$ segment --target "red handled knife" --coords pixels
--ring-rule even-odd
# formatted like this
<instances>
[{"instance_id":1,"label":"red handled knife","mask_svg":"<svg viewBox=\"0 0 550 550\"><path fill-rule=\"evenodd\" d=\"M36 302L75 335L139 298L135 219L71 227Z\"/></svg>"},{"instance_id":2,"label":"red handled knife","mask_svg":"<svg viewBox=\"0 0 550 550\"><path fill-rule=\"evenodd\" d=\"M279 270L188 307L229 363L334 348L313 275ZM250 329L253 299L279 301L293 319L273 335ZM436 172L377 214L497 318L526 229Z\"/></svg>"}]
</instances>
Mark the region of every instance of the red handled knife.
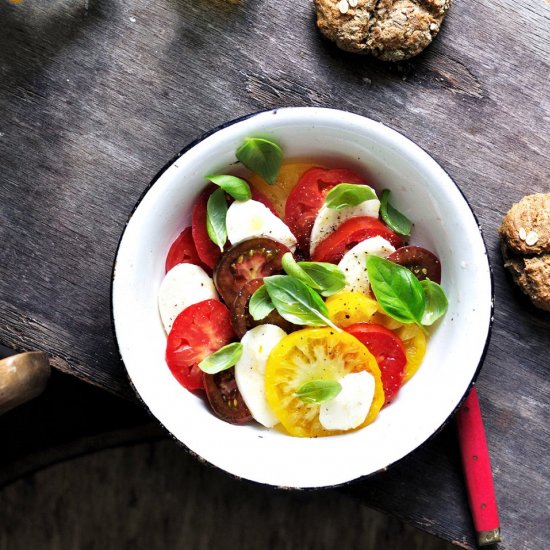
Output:
<instances>
[{"instance_id":1,"label":"red handled knife","mask_svg":"<svg viewBox=\"0 0 550 550\"><path fill-rule=\"evenodd\" d=\"M456 418L463 466L466 482L470 507L477 538L478 545L482 546L496 543L501 541L499 519L489 455L476 387L473 386L458 412Z\"/></svg>"}]
</instances>

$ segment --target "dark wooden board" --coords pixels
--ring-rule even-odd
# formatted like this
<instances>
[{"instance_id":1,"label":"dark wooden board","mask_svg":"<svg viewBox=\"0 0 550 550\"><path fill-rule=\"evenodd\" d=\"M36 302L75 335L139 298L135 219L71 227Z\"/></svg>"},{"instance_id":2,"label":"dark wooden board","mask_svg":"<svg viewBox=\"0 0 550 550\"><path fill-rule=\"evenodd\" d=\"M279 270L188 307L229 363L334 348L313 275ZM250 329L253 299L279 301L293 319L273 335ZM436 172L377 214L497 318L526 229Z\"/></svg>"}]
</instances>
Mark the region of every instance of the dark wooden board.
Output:
<instances>
[{"instance_id":1,"label":"dark wooden board","mask_svg":"<svg viewBox=\"0 0 550 550\"><path fill-rule=\"evenodd\" d=\"M321 105L349 110L382 121L407 135L434 156L462 188L480 221L494 269L496 304L493 338L478 383L486 420L506 549L538 549L549 545L548 510L548 355L550 340L550 315L537 311L515 290L501 267L496 231L503 213L525 193L550 191L549 120L550 5L542 0L504 0L456 1L438 39L421 57L394 66L343 53L321 38L315 28L312 7L308 1L251 2L169 0L116 3L105 0L27 0L17 7L0 0L0 342L18 349L40 349L50 352L55 367L121 396L133 398L111 332L109 293L112 261L126 219L151 177L185 144L217 124L259 109L291 105ZM366 484L360 497L449 539L473 543L454 441L448 431L401 464Z\"/></svg>"}]
</instances>

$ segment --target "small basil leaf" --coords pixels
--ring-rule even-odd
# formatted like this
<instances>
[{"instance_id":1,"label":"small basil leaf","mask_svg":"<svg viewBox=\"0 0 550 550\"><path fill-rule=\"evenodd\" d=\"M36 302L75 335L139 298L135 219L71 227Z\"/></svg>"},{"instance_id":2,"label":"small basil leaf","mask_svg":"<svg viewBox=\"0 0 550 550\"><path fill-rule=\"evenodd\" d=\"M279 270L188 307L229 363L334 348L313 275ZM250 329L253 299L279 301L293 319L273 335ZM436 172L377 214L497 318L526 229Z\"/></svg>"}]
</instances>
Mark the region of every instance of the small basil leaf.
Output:
<instances>
[{"instance_id":1,"label":"small basil leaf","mask_svg":"<svg viewBox=\"0 0 550 550\"><path fill-rule=\"evenodd\" d=\"M298 266L317 284L320 289L320 293L324 296L327 297L339 292L345 287L346 283L345 275L344 274L337 265L323 262L298 262Z\"/></svg>"},{"instance_id":2,"label":"small basil leaf","mask_svg":"<svg viewBox=\"0 0 550 550\"><path fill-rule=\"evenodd\" d=\"M293 324L312 326L329 326L340 333L342 331L332 323L328 317L328 312L327 307L320 296L315 291L298 279L294 277L286 275L274 275L264 279L264 284L273 304L281 316Z\"/></svg>"},{"instance_id":3,"label":"small basil leaf","mask_svg":"<svg viewBox=\"0 0 550 550\"><path fill-rule=\"evenodd\" d=\"M448 301L442 287L438 284L428 279L420 281L420 283L423 288L425 297L425 309L421 321L422 325L428 326L432 324L446 313L448 306Z\"/></svg>"},{"instance_id":4,"label":"small basil leaf","mask_svg":"<svg viewBox=\"0 0 550 550\"><path fill-rule=\"evenodd\" d=\"M210 176L205 176L206 179L217 185L236 200L239 201L245 201L250 199L252 195L249 184L243 179L230 175L214 175Z\"/></svg>"},{"instance_id":5,"label":"small basil leaf","mask_svg":"<svg viewBox=\"0 0 550 550\"><path fill-rule=\"evenodd\" d=\"M367 185L342 183L332 188L328 193L325 200L326 206L331 209L339 210L346 207L352 206L356 206L368 200L378 199L374 190Z\"/></svg>"},{"instance_id":6,"label":"small basil leaf","mask_svg":"<svg viewBox=\"0 0 550 550\"><path fill-rule=\"evenodd\" d=\"M304 384L297 390L295 395L304 402L310 404L319 404L334 399L339 394L342 389L341 383L333 380L314 380Z\"/></svg>"},{"instance_id":7,"label":"small basil leaf","mask_svg":"<svg viewBox=\"0 0 550 550\"><path fill-rule=\"evenodd\" d=\"M283 151L279 145L269 140L261 138L245 138L244 142L240 145L236 152L237 159L245 166L253 172L261 176L265 181L271 185L275 183L283 158Z\"/></svg>"},{"instance_id":8,"label":"small basil leaf","mask_svg":"<svg viewBox=\"0 0 550 550\"><path fill-rule=\"evenodd\" d=\"M382 219L390 229L403 236L409 236L412 228L412 223L405 215L400 212L389 203L390 190L387 189L382 192L380 208L380 215Z\"/></svg>"},{"instance_id":9,"label":"small basil leaf","mask_svg":"<svg viewBox=\"0 0 550 550\"><path fill-rule=\"evenodd\" d=\"M318 291L324 296L329 296L338 292L343 289L346 283L344 274L336 265L322 262L296 262L291 253L284 253L282 260L282 266L287 274L295 277L312 288Z\"/></svg>"},{"instance_id":10,"label":"small basil leaf","mask_svg":"<svg viewBox=\"0 0 550 550\"><path fill-rule=\"evenodd\" d=\"M198 365L202 371L208 374L215 374L234 366L239 360L243 351L243 344L239 342L229 344L221 348L214 353L202 360Z\"/></svg>"},{"instance_id":11,"label":"small basil leaf","mask_svg":"<svg viewBox=\"0 0 550 550\"><path fill-rule=\"evenodd\" d=\"M292 253L288 252L283 255L282 260L282 266L284 270L287 274L296 278L300 280L305 284L316 290L320 290L320 286L306 273L294 259Z\"/></svg>"},{"instance_id":12,"label":"small basil leaf","mask_svg":"<svg viewBox=\"0 0 550 550\"><path fill-rule=\"evenodd\" d=\"M207 232L211 240L219 247L222 252L227 239L226 221L227 209L227 203L224 190L220 188L213 192L210 196L207 203L207 218L206 222L207 228Z\"/></svg>"},{"instance_id":13,"label":"small basil leaf","mask_svg":"<svg viewBox=\"0 0 550 550\"><path fill-rule=\"evenodd\" d=\"M275 308L270 298L265 285L261 285L251 296L248 306L249 312L254 320L258 321L263 319L272 312Z\"/></svg>"},{"instance_id":14,"label":"small basil leaf","mask_svg":"<svg viewBox=\"0 0 550 550\"><path fill-rule=\"evenodd\" d=\"M420 325L425 307L424 290L419 281L409 269L377 256L368 255L366 261L368 277L373 291L377 300L386 314L403 323L409 323L414 322Z\"/></svg>"}]
</instances>

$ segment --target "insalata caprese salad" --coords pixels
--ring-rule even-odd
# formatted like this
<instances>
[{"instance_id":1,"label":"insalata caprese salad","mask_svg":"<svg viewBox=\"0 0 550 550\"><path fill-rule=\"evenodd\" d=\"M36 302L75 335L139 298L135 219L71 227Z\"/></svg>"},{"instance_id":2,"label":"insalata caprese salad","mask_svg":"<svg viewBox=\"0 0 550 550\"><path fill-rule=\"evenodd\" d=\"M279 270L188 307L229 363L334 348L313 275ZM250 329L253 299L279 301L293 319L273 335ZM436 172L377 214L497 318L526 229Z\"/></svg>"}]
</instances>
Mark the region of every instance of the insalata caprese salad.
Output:
<instances>
[{"instance_id":1,"label":"insalata caprese salad","mask_svg":"<svg viewBox=\"0 0 550 550\"><path fill-rule=\"evenodd\" d=\"M245 174L220 174L205 176L205 188L194 203L191 226L184 229L170 247L166 260L166 273L158 292L159 315L167 334L166 362L177 381L190 391L205 393L215 415L236 425L253 420L268 428L280 426L290 435L306 437L328 436L362 428L374 420L382 408L394 400L401 386L417 371L425 353L428 327L445 314L448 304L441 283L440 259L423 247L405 244L413 229L410 220L393 206L387 189L378 194L362 175L347 168L332 168L310 163L284 162L281 146L264 138L246 138L235 154Z\"/></svg>"}]
</instances>

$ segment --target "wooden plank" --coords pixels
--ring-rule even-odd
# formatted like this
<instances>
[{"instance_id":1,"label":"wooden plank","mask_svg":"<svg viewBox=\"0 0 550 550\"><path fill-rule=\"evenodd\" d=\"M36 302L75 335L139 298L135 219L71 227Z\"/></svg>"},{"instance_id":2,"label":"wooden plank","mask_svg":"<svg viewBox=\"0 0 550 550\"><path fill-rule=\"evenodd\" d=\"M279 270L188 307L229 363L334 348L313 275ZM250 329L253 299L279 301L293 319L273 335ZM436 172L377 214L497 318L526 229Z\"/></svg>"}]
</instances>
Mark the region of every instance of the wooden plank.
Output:
<instances>
[{"instance_id":1,"label":"wooden plank","mask_svg":"<svg viewBox=\"0 0 550 550\"><path fill-rule=\"evenodd\" d=\"M109 2L102 0L61 1L27 0L19 6L0 3L0 342L18 349L41 349L52 353L54 366L124 397L132 397L111 333L109 294L111 267L120 234L137 198L158 169L185 144L219 123L259 109L290 105L321 105L350 110L384 122L407 135L436 158L461 187L477 215L486 238L495 278L496 308L493 337L479 382L501 511L505 549L542 548L550 538L541 497L548 492L548 383L549 315L535 310L514 288L501 267L496 230L505 211L525 193L549 191L550 167L548 136L549 109L550 5L542 0L483 0L473 3L456 1L436 42L419 58L393 66L340 52L315 31L311 4L305 0L255 3L218 0L202 3L180 0ZM450 438L436 439L427 456L422 451L407 460L412 473L397 467L373 482L364 498L466 546L472 542L460 477Z\"/></svg>"}]
</instances>

